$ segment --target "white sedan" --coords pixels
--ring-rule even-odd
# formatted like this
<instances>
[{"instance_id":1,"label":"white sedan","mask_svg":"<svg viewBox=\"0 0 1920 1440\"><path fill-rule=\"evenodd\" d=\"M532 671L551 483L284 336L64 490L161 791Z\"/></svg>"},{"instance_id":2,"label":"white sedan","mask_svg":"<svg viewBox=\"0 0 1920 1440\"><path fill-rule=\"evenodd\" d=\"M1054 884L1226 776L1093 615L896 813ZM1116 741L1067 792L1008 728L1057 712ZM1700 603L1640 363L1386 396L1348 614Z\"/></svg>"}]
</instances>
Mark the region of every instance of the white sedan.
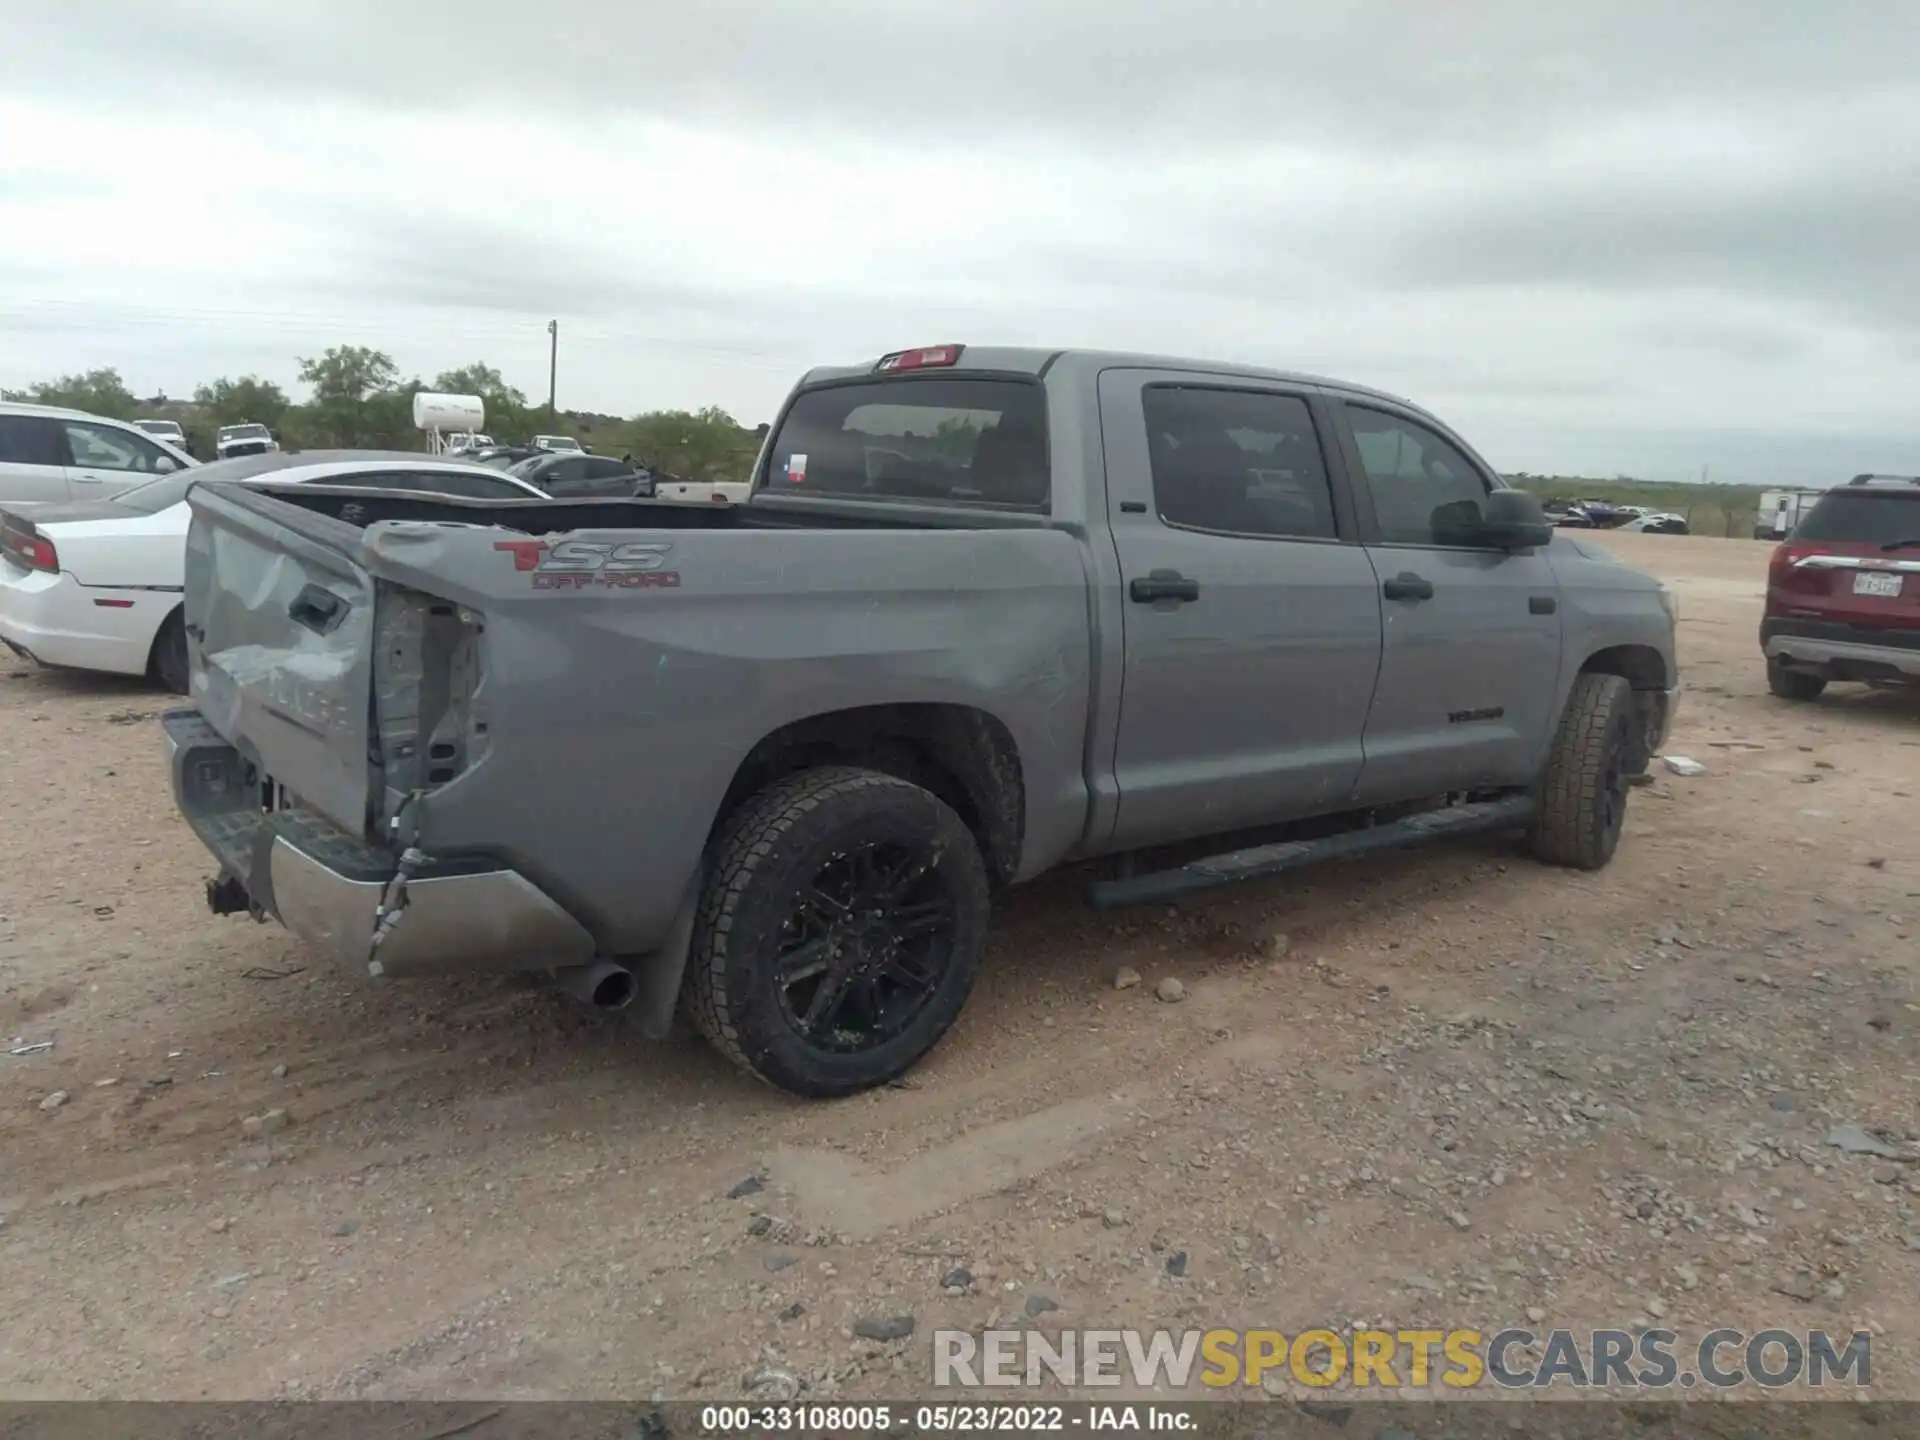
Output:
<instances>
[{"instance_id":1,"label":"white sedan","mask_svg":"<svg viewBox=\"0 0 1920 1440\"><path fill-rule=\"evenodd\" d=\"M180 694L188 688L182 599L191 511L185 499L190 486L205 480L270 479L277 483L318 481L484 499L552 498L518 478L474 463L392 452L272 452L206 465L155 480L101 501L0 504L0 642L45 666L150 676Z\"/></svg>"},{"instance_id":2,"label":"white sedan","mask_svg":"<svg viewBox=\"0 0 1920 1440\"><path fill-rule=\"evenodd\" d=\"M1684 516L1669 512L1644 511L1617 528L1631 532L1675 534L1689 534L1689 526Z\"/></svg>"}]
</instances>

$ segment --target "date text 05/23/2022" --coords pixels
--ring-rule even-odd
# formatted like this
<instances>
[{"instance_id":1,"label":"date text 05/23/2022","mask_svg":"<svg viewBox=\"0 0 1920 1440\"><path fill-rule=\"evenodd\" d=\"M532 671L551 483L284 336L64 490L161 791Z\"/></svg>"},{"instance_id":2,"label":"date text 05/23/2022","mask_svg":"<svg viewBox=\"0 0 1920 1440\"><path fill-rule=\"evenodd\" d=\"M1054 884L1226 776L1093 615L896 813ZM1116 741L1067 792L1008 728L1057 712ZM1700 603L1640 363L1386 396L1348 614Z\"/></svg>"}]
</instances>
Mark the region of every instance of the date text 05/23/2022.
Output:
<instances>
[{"instance_id":1,"label":"date text 05/23/2022","mask_svg":"<svg viewBox=\"0 0 1920 1440\"><path fill-rule=\"evenodd\" d=\"M1112 1404L1017 1404L927 1403L912 1405L714 1405L701 1408L701 1431L713 1435L783 1433L886 1434L910 1425L917 1433L1051 1433L1124 1431L1191 1432L1199 1425L1190 1409L1162 1403L1129 1402Z\"/></svg>"}]
</instances>

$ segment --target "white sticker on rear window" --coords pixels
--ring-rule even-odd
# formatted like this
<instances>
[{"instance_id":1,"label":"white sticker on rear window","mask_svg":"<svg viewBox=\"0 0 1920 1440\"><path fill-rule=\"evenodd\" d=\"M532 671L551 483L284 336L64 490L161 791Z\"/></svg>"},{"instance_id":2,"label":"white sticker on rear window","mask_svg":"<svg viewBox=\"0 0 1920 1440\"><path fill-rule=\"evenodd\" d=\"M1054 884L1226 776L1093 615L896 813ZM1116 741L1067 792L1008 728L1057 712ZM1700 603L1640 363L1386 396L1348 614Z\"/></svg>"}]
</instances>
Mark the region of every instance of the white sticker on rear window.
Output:
<instances>
[{"instance_id":1,"label":"white sticker on rear window","mask_svg":"<svg viewBox=\"0 0 1920 1440\"><path fill-rule=\"evenodd\" d=\"M790 456L786 464L785 471L787 482L794 484L804 483L807 467L807 455L803 453L797 453Z\"/></svg>"}]
</instances>

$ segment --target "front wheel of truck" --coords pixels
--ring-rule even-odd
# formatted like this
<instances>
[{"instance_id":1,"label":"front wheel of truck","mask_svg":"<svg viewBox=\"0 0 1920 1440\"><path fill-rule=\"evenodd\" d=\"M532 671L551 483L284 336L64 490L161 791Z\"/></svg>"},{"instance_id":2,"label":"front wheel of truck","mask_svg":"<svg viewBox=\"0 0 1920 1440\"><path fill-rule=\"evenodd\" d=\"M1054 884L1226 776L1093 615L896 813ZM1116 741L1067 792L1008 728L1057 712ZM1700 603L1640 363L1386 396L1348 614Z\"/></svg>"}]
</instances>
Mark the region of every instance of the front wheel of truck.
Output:
<instances>
[{"instance_id":1,"label":"front wheel of truck","mask_svg":"<svg viewBox=\"0 0 1920 1440\"><path fill-rule=\"evenodd\" d=\"M1527 838L1535 857L1549 864L1590 871L1601 869L1613 859L1622 832L1636 749L1644 749L1644 739L1636 738L1634 694L1628 681L1618 676L1591 672L1578 675L1563 712L1539 790L1538 807Z\"/></svg>"},{"instance_id":2,"label":"front wheel of truck","mask_svg":"<svg viewBox=\"0 0 1920 1440\"><path fill-rule=\"evenodd\" d=\"M689 958L686 1005L697 1028L732 1060L779 1088L805 1097L833 1097L887 1083L908 1071L946 1034L970 993L989 918L989 884L985 865L973 835L952 808L923 788L884 773L849 767L824 767L788 776L755 795L726 820L712 851Z\"/></svg>"}]
</instances>

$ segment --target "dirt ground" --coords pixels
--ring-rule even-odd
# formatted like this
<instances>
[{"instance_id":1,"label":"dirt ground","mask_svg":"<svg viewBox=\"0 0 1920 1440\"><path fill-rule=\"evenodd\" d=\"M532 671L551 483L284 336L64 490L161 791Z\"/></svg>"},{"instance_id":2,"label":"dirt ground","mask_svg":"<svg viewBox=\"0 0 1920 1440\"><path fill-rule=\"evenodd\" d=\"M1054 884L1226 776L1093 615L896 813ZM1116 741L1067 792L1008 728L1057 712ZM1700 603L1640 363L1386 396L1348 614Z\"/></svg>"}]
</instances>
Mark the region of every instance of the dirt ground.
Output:
<instances>
[{"instance_id":1,"label":"dirt ground","mask_svg":"<svg viewBox=\"0 0 1920 1440\"><path fill-rule=\"evenodd\" d=\"M1766 547L1745 541L1628 535L1604 542L1680 590L1686 698L1670 749L1708 767L1636 792L1620 858L1594 877L1547 870L1491 842L1335 868L1144 912L1091 913L1069 874L1022 893L999 921L981 982L956 1032L906 1086L828 1105L771 1093L687 1037L655 1046L531 983L376 983L329 971L277 929L209 916L200 895L208 858L173 813L154 716L167 702L142 686L0 666L0 739L9 801L0 828L0 1037L54 1048L0 1059L0 1392L9 1397L764 1397L798 1381L812 1398L925 1395L931 1330L989 1324L1083 1326L1555 1325L1871 1329L1876 1393L1920 1399L1920 1167L1828 1144L1837 1125L1919 1140L1915 919L1920 913L1920 703L1846 686L1803 708L1769 698L1755 641ZM915 1332L891 1344L854 1337L855 1320L907 1316ZM1184 981L1184 1001L1154 998L1166 976Z\"/></svg>"}]
</instances>

